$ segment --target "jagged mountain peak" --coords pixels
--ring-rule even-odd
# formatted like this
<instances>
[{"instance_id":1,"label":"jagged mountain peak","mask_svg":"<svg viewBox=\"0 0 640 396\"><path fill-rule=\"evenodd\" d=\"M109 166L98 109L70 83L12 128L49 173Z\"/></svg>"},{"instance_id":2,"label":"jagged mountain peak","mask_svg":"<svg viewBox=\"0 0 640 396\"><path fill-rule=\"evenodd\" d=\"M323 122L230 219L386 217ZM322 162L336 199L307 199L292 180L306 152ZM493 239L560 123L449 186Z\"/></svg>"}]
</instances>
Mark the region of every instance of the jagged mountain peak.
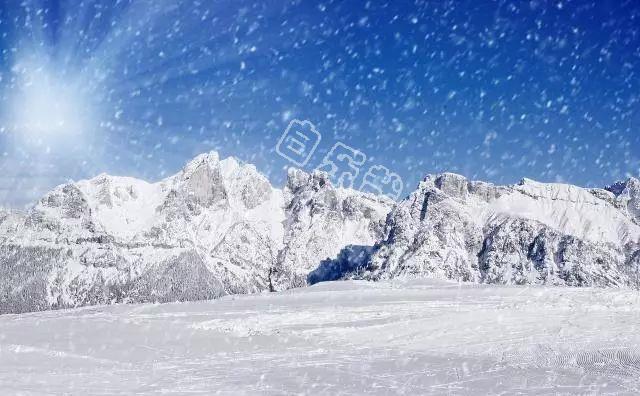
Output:
<instances>
[{"instance_id":1,"label":"jagged mountain peak","mask_svg":"<svg viewBox=\"0 0 640 396\"><path fill-rule=\"evenodd\" d=\"M484 201L488 202L497 198L504 192L505 187L499 186L483 181L471 180L464 176L456 173L446 172L437 174L429 174L423 178L416 191L419 195L413 194L412 200L419 200L434 199L437 194L463 201L470 199ZM423 197L426 193L428 197Z\"/></svg>"},{"instance_id":2,"label":"jagged mountain peak","mask_svg":"<svg viewBox=\"0 0 640 396\"><path fill-rule=\"evenodd\" d=\"M375 217L380 218L385 216L396 203L385 196L381 196L348 188L335 187L332 183L330 177L326 172L315 170L310 173L291 167L288 171L288 179L284 191L289 207L300 213L307 210L311 216L318 213L333 212L336 217L354 217L363 216L367 218Z\"/></svg>"},{"instance_id":3,"label":"jagged mountain peak","mask_svg":"<svg viewBox=\"0 0 640 396\"><path fill-rule=\"evenodd\" d=\"M200 167L205 166L215 167L219 165L220 159L219 154L215 151L209 151L211 152L199 154L191 160L184 166L182 170L182 174L183 178L187 178L196 170Z\"/></svg>"},{"instance_id":4,"label":"jagged mountain peak","mask_svg":"<svg viewBox=\"0 0 640 396\"><path fill-rule=\"evenodd\" d=\"M208 153L199 155L188 163L179 174L171 178L173 193L182 196L181 201L185 201L192 211L198 212L200 207L228 207L242 205L250 210L268 199L275 190L271 185L268 179L251 164L246 164L233 157L229 157L221 160L217 152L213 151ZM173 197L168 197L173 201Z\"/></svg>"},{"instance_id":5,"label":"jagged mountain peak","mask_svg":"<svg viewBox=\"0 0 640 396\"><path fill-rule=\"evenodd\" d=\"M254 175L264 177L256 168L253 164L246 163L233 156L221 158L217 151L211 151L206 153L200 154L195 157L186 163L182 170L178 175L183 179L187 179L193 175L199 168L206 167L213 169L218 169L226 176L232 176L241 173Z\"/></svg>"}]
</instances>

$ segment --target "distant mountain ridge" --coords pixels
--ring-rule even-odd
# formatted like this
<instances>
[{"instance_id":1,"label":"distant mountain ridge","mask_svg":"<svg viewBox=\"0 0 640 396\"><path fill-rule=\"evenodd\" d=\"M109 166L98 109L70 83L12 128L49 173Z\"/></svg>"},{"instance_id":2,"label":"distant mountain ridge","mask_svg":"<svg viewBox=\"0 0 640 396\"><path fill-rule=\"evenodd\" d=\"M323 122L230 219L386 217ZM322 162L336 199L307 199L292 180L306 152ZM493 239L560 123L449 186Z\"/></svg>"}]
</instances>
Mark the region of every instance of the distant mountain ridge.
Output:
<instances>
[{"instance_id":1,"label":"distant mountain ridge","mask_svg":"<svg viewBox=\"0 0 640 396\"><path fill-rule=\"evenodd\" d=\"M487 283L548 284L579 286L634 286L639 283L640 251L640 181L632 178L603 189L586 189L570 185L539 183L526 179L516 186L500 186L472 181L454 174L428 175L408 197L396 204L387 198L332 186L327 174L290 169L284 189L274 188L255 167L232 158L222 159L214 151L194 158L179 173L154 184L132 178L105 175L56 187L27 212L0 210L0 313L21 312L117 302L159 302L216 298L223 295L285 289L329 279L358 278L374 280L401 276L418 277L437 277Z\"/></svg>"}]
</instances>

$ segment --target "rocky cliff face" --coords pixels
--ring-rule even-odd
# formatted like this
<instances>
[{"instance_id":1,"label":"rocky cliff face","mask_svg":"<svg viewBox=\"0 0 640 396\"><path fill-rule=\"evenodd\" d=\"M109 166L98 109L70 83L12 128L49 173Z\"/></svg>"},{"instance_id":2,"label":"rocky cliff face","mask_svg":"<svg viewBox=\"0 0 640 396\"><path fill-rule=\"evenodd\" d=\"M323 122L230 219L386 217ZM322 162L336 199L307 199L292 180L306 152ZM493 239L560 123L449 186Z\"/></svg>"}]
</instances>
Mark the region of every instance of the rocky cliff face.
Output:
<instances>
[{"instance_id":1,"label":"rocky cliff face","mask_svg":"<svg viewBox=\"0 0 640 396\"><path fill-rule=\"evenodd\" d=\"M289 172L287 185L284 190L286 204L285 245L279 255L279 263L284 275L285 282L280 288L303 285L307 283L307 275L318 266L322 260L334 258L348 245L372 245L383 237L385 220L394 203L389 199L351 190L333 188L326 173L316 172L309 174L292 168Z\"/></svg>"},{"instance_id":2,"label":"rocky cliff face","mask_svg":"<svg viewBox=\"0 0 640 396\"><path fill-rule=\"evenodd\" d=\"M526 179L517 185L501 186L471 181L454 173L425 177L416 191L393 209L388 218L385 232L388 236L375 247L366 270L358 275L370 279L377 279L401 276L428 276L478 282L506 284L547 284L577 286L624 286L637 284L638 258L640 254L640 229L637 215L638 193L638 180L632 179L605 189L585 189L565 184L545 184Z\"/></svg>"},{"instance_id":3,"label":"rocky cliff face","mask_svg":"<svg viewBox=\"0 0 640 396\"><path fill-rule=\"evenodd\" d=\"M390 204L361 193L333 188L323 175L292 172L285 191L272 187L267 179L251 165L242 164L232 158L221 160L215 152L199 156L186 165L181 172L158 183L149 183L131 178L102 175L92 179L58 187L44 197L27 213L0 211L0 313L19 312L105 303L191 300L215 298L221 295L282 289L305 283L307 273L317 261L335 256L345 243L373 243L377 240Z\"/></svg>"}]
</instances>

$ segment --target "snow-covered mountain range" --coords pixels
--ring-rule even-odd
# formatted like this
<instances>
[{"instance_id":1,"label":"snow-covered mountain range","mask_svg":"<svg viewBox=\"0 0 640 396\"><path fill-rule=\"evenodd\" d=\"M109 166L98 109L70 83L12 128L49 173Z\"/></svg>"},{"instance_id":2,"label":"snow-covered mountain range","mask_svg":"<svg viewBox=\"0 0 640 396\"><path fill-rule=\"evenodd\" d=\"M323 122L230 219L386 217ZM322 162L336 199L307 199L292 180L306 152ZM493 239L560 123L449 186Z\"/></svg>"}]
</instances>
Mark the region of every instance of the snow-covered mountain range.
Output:
<instances>
[{"instance_id":1,"label":"snow-covered mountain range","mask_svg":"<svg viewBox=\"0 0 640 396\"><path fill-rule=\"evenodd\" d=\"M145 302L207 299L229 294L285 289L329 279L350 278L381 279L401 276L436 277L488 283L630 286L639 284L640 250L640 182L633 178L604 189L585 189L568 185L539 183L526 179L514 186L496 186L482 182L473 182L453 173L426 177L412 194L397 204L385 198L333 186L325 173L290 170L284 189L275 188L254 167L231 158L221 160L215 152L196 157L179 173L157 183L106 175L57 187L26 212L0 210L0 313L19 312L117 302Z\"/></svg>"},{"instance_id":2,"label":"snow-covered mountain range","mask_svg":"<svg viewBox=\"0 0 640 396\"><path fill-rule=\"evenodd\" d=\"M372 245L380 238L385 219L392 205L391 201L355 191L333 188L324 174L291 171L284 190L273 188L267 179L251 165L243 164L233 158L221 160L215 152L196 157L177 174L154 184L132 178L101 175L93 179L60 186L48 193L28 212L0 211L0 313L17 312L127 301L134 302L192 300L215 298L222 295L284 289L305 283L307 275L321 259L335 257L346 244Z\"/></svg>"}]
</instances>

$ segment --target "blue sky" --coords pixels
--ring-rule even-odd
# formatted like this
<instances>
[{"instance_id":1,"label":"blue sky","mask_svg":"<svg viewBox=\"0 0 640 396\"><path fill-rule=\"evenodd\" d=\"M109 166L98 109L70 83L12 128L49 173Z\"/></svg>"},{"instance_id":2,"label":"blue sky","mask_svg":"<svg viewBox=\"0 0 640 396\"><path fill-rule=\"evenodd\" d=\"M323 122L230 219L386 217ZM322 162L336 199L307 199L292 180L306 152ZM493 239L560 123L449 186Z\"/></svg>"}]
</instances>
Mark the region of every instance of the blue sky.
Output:
<instances>
[{"instance_id":1,"label":"blue sky","mask_svg":"<svg viewBox=\"0 0 640 396\"><path fill-rule=\"evenodd\" d=\"M0 206L25 206L56 185L105 172L156 180L177 172L186 161L203 151L216 150L254 164L280 186L290 164L274 151L279 138L292 118L311 120L323 138L306 169L316 167L334 143L341 142L367 153L369 164L382 164L402 176L408 193L425 173L451 171L498 183L514 183L524 176L543 181L559 181L598 187L640 172L640 4L636 1L445 1L423 2L395 1L147 1L29 1L0 3Z\"/></svg>"}]
</instances>

